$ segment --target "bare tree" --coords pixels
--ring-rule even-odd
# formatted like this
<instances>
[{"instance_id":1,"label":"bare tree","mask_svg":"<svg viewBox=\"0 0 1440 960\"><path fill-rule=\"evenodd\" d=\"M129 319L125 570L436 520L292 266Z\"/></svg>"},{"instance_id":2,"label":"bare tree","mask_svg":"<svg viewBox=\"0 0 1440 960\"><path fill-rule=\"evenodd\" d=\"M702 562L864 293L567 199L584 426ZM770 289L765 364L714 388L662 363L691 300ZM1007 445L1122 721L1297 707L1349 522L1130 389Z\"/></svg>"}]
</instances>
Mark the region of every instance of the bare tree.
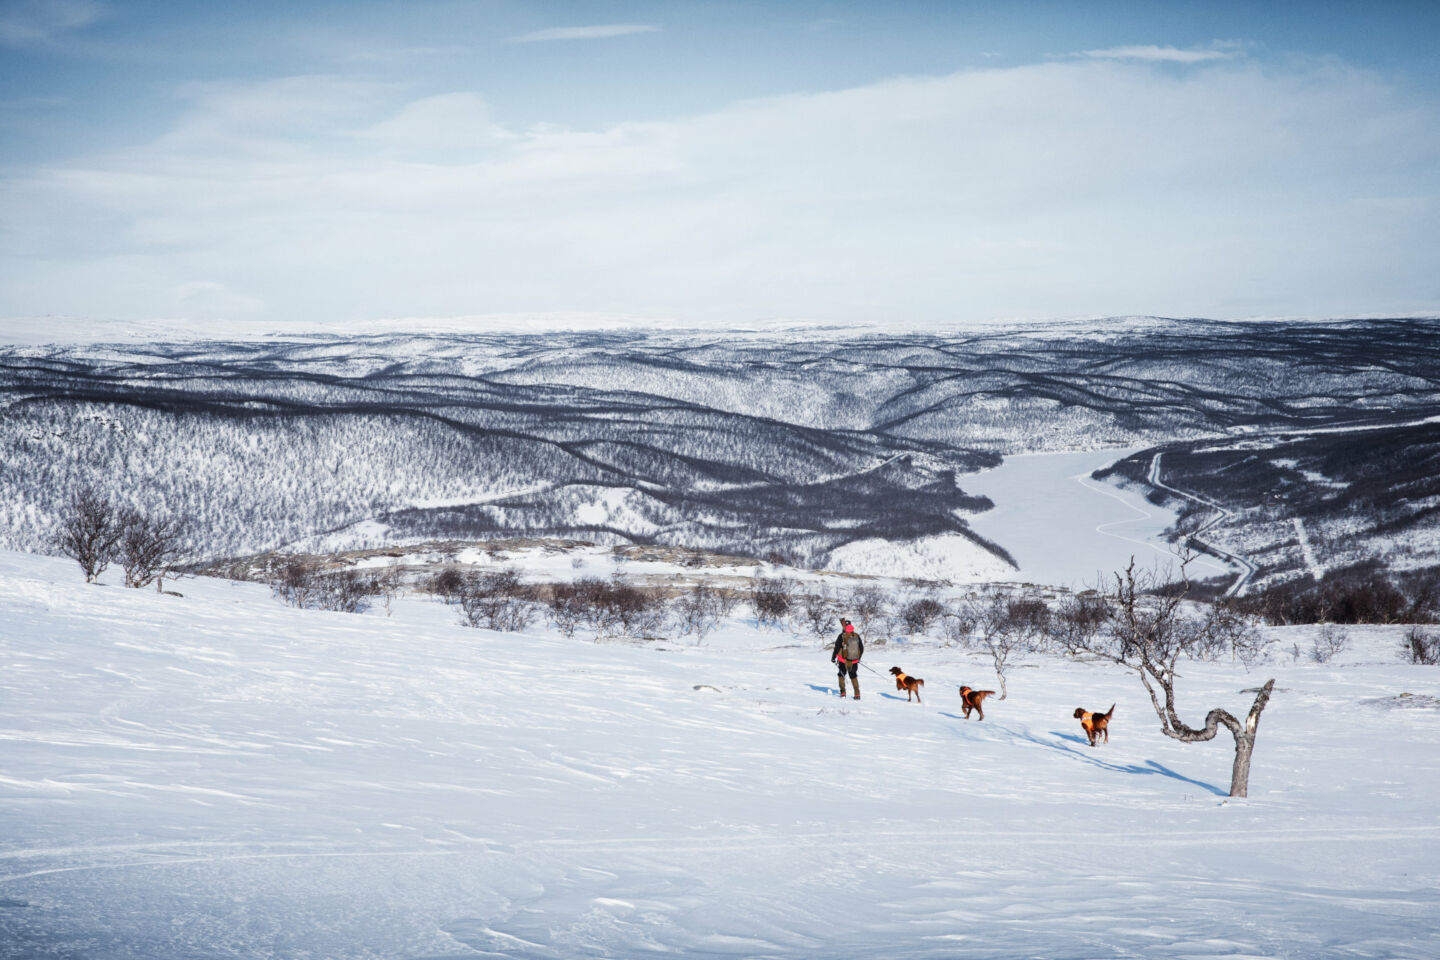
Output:
<instances>
[{"instance_id":1,"label":"bare tree","mask_svg":"<svg viewBox=\"0 0 1440 960\"><path fill-rule=\"evenodd\" d=\"M132 509L122 511L119 518L121 532L116 553L116 557L124 571L125 586L133 588L141 588L155 582L159 591L163 591L164 578L169 569L182 555L184 549L183 538L183 525L176 519L156 519Z\"/></svg>"},{"instance_id":2,"label":"bare tree","mask_svg":"<svg viewBox=\"0 0 1440 960\"><path fill-rule=\"evenodd\" d=\"M1000 689L999 701L1008 698L1007 671L1011 661L1038 648L1048 629L1049 611L1044 602L1035 597L1013 596L1000 592L995 592L982 599L970 601L965 616L973 625L973 630L991 655Z\"/></svg>"},{"instance_id":3,"label":"bare tree","mask_svg":"<svg viewBox=\"0 0 1440 960\"><path fill-rule=\"evenodd\" d=\"M71 496L56 536L56 545L63 554L76 560L82 568L87 583L93 583L109 564L123 531L116 507L88 484Z\"/></svg>"},{"instance_id":4,"label":"bare tree","mask_svg":"<svg viewBox=\"0 0 1440 960\"><path fill-rule=\"evenodd\" d=\"M1275 686L1273 677L1260 687L1244 722L1221 707L1209 710L1203 727L1192 727L1180 719L1176 702L1177 666L1181 660L1212 660L1227 652L1248 663L1263 653L1263 642L1250 621L1225 604L1215 604L1200 612L1185 604L1190 585L1185 572L1190 556L1182 558L1180 581L1166 584L1153 573L1137 573L1133 558L1125 571L1115 574L1113 585L1099 592L1106 608L1106 628L1089 635L1078 634L1066 641L1071 652L1091 654L1136 672L1146 689L1165 735L1183 742L1201 742L1213 739L1222 725L1233 735L1235 747L1230 796L1246 797L1250 767L1259 720Z\"/></svg>"}]
</instances>

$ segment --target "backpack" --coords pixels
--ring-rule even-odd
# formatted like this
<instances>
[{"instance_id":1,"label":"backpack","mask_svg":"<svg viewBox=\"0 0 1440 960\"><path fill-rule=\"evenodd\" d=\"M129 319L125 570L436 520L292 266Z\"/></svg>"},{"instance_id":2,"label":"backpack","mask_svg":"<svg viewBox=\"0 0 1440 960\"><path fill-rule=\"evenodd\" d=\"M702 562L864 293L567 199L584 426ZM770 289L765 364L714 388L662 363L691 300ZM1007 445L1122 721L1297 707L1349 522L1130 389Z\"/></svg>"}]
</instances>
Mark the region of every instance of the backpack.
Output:
<instances>
[{"instance_id":1,"label":"backpack","mask_svg":"<svg viewBox=\"0 0 1440 960\"><path fill-rule=\"evenodd\" d=\"M860 657L861 647L860 635L856 632L845 633L844 639L842 643L841 654L847 661L855 661Z\"/></svg>"}]
</instances>

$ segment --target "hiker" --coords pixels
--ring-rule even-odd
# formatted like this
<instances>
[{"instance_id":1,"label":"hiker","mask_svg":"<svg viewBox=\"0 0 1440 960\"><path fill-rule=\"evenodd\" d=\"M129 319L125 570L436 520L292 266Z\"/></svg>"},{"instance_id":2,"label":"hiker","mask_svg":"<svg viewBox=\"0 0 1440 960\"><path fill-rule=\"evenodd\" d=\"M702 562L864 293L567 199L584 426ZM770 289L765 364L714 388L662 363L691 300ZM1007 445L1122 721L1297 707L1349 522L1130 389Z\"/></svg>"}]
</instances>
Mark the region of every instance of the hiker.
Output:
<instances>
[{"instance_id":1,"label":"hiker","mask_svg":"<svg viewBox=\"0 0 1440 960\"><path fill-rule=\"evenodd\" d=\"M847 671L853 688L853 699L860 699L858 676L858 666L864 650L863 640L850 621L844 618L840 618L842 630L836 639L832 653L832 662L837 664L839 675L839 691L842 698L846 695L846 679Z\"/></svg>"}]
</instances>

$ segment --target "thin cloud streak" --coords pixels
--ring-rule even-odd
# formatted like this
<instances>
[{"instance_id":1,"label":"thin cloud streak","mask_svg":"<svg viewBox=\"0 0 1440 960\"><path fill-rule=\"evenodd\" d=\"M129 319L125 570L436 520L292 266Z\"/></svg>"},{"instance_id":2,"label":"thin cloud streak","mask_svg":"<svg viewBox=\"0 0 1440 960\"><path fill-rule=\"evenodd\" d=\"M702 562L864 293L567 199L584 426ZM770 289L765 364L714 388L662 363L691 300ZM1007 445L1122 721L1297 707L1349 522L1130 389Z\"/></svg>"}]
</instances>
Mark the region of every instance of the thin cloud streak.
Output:
<instances>
[{"instance_id":1,"label":"thin cloud streak","mask_svg":"<svg viewBox=\"0 0 1440 960\"><path fill-rule=\"evenodd\" d=\"M637 24L610 24L605 25L553 28L536 31L512 38L512 42L525 43L556 41L605 39L638 34L660 32L661 28L655 25Z\"/></svg>"},{"instance_id":2,"label":"thin cloud streak","mask_svg":"<svg viewBox=\"0 0 1440 960\"><path fill-rule=\"evenodd\" d=\"M1153 45L1135 45L1084 51L1082 56L1092 59L1105 60L1124 60L1150 62L1166 62L1191 64L1232 59L1238 56L1238 51L1231 49L1184 50L1173 47Z\"/></svg>"},{"instance_id":3,"label":"thin cloud streak","mask_svg":"<svg viewBox=\"0 0 1440 960\"><path fill-rule=\"evenodd\" d=\"M103 18L107 12L106 6L92 0L12 0L0 12L0 45L19 46L48 43L62 34L88 26Z\"/></svg>"}]
</instances>

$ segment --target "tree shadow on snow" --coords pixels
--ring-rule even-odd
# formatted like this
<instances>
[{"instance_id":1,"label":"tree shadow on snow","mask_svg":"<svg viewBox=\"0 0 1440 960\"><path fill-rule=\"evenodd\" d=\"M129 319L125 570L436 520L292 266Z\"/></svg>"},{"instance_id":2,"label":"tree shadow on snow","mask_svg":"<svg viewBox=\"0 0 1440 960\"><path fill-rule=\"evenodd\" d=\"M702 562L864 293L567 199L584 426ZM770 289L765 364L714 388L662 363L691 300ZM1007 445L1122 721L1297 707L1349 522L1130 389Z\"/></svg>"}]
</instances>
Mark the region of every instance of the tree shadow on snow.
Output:
<instances>
[{"instance_id":1,"label":"tree shadow on snow","mask_svg":"<svg viewBox=\"0 0 1440 960\"><path fill-rule=\"evenodd\" d=\"M1089 747L1087 738L1069 733L1050 731L1053 740L1046 740L1029 733L1017 734L1020 738L1037 745L1049 748L1110 771L1132 775L1160 775L1183 782L1208 791L1217 796L1228 797L1228 791L1178 773L1153 760L1149 760L1142 764L1126 764L1110 762L1090 752L1094 749ZM1083 751L1075 748L1069 744L1085 747Z\"/></svg>"}]
</instances>

